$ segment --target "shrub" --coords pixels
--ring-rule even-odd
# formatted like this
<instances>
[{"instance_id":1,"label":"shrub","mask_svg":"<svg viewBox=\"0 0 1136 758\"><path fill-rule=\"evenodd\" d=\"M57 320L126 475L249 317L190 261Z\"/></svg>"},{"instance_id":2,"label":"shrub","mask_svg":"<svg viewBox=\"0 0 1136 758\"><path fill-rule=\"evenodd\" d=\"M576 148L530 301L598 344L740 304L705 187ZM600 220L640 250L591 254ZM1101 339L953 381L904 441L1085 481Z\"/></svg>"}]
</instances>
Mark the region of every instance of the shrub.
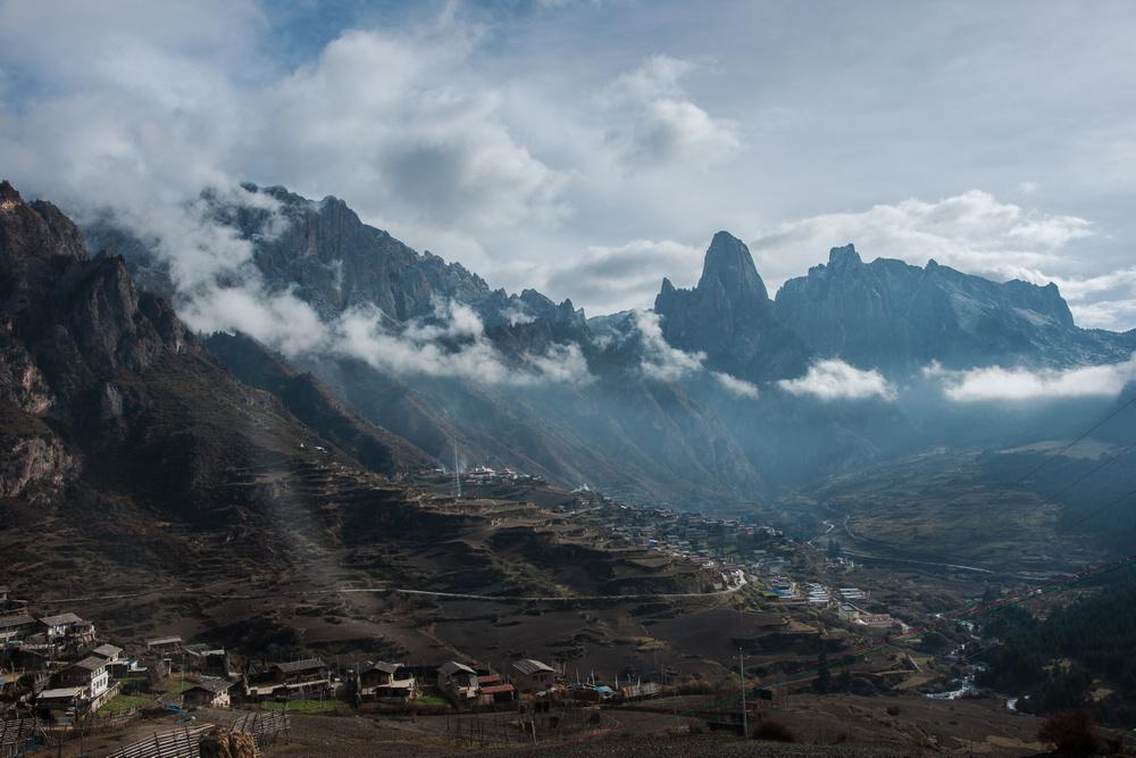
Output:
<instances>
[{"instance_id":1,"label":"shrub","mask_svg":"<svg viewBox=\"0 0 1136 758\"><path fill-rule=\"evenodd\" d=\"M1040 740L1054 744L1058 752L1076 755L1093 755L1097 749L1097 740L1093 723L1089 714L1082 710L1076 710L1056 713L1046 718L1040 726L1038 735Z\"/></svg>"},{"instance_id":2,"label":"shrub","mask_svg":"<svg viewBox=\"0 0 1136 758\"><path fill-rule=\"evenodd\" d=\"M770 719L761 721L754 732L753 739L787 743L791 743L796 741L796 737L790 729L779 721Z\"/></svg>"}]
</instances>

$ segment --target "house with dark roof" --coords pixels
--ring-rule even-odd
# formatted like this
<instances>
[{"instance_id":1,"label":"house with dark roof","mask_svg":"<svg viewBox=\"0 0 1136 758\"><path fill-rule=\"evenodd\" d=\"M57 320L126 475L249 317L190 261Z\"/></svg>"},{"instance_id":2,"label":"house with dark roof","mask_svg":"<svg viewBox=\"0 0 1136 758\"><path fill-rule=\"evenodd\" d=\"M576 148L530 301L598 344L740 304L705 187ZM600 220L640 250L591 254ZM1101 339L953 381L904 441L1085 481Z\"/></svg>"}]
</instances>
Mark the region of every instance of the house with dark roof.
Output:
<instances>
[{"instance_id":1,"label":"house with dark roof","mask_svg":"<svg viewBox=\"0 0 1136 758\"><path fill-rule=\"evenodd\" d=\"M217 647L203 643L196 643L182 647L185 654L185 664L189 670L206 673L221 677L227 677L230 669L230 661L229 656L225 648Z\"/></svg>"},{"instance_id":2,"label":"house with dark roof","mask_svg":"<svg viewBox=\"0 0 1136 758\"><path fill-rule=\"evenodd\" d=\"M477 701L479 705L492 705L498 703L506 703L515 701L517 694L513 684L505 681L497 674L478 675L478 684Z\"/></svg>"},{"instance_id":3,"label":"house with dark roof","mask_svg":"<svg viewBox=\"0 0 1136 758\"><path fill-rule=\"evenodd\" d=\"M57 642L65 639L83 641L95 639L95 628L93 623L85 620L73 613L69 612L50 616L40 617L39 622L46 630L48 641Z\"/></svg>"},{"instance_id":4,"label":"house with dark roof","mask_svg":"<svg viewBox=\"0 0 1136 758\"><path fill-rule=\"evenodd\" d=\"M407 701L414 699L417 695L417 681L414 675L401 663L379 662L367 662L360 667L358 673L357 692L362 699L396 699Z\"/></svg>"},{"instance_id":5,"label":"house with dark roof","mask_svg":"<svg viewBox=\"0 0 1136 758\"><path fill-rule=\"evenodd\" d=\"M147 650L152 653L163 655L172 655L180 652L183 645L183 639L179 636L168 636L159 638L151 639L146 641Z\"/></svg>"},{"instance_id":6,"label":"house with dark roof","mask_svg":"<svg viewBox=\"0 0 1136 758\"><path fill-rule=\"evenodd\" d=\"M297 697L322 693L334 693L335 686L329 667L320 658L309 658L296 661L272 663L249 672L246 676L247 685L244 689L243 695L253 699L263 699L269 697Z\"/></svg>"},{"instance_id":7,"label":"house with dark roof","mask_svg":"<svg viewBox=\"0 0 1136 758\"><path fill-rule=\"evenodd\" d=\"M19 644L10 644L0 648L0 663L3 667L13 671L42 671L49 668L51 662L50 649L46 644L39 645Z\"/></svg>"},{"instance_id":8,"label":"house with dark roof","mask_svg":"<svg viewBox=\"0 0 1136 758\"><path fill-rule=\"evenodd\" d=\"M305 680L314 677L325 676L328 672L328 665L320 658L310 658L295 661L272 663L269 670L275 674L278 681L288 682Z\"/></svg>"},{"instance_id":9,"label":"house with dark roof","mask_svg":"<svg viewBox=\"0 0 1136 758\"><path fill-rule=\"evenodd\" d=\"M449 661L438 668L438 687L459 701L470 701L476 699L479 688L478 675L470 666L454 661Z\"/></svg>"},{"instance_id":10,"label":"house with dark roof","mask_svg":"<svg viewBox=\"0 0 1136 758\"><path fill-rule=\"evenodd\" d=\"M35 706L38 713L53 720L59 720L63 718L73 719L85 709L86 700L83 686L70 686L41 690L35 698Z\"/></svg>"},{"instance_id":11,"label":"house with dark roof","mask_svg":"<svg viewBox=\"0 0 1136 758\"><path fill-rule=\"evenodd\" d=\"M121 660L124 651L123 648L109 644L102 644L91 650L91 655L104 659L109 664Z\"/></svg>"},{"instance_id":12,"label":"house with dark roof","mask_svg":"<svg viewBox=\"0 0 1136 758\"><path fill-rule=\"evenodd\" d=\"M90 655L101 658L106 661L107 667L112 679L119 679L128 676L133 662L124 654L123 648L110 644L102 644L91 650Z\"/></svg>"},{"instance_id":13,"label":"house with dark roof","mask_svg":"<svg viewBox=\"0 0 1136 758\"><path fill-rule=\"evenodd\" d=\"M513 662L513 682L521 692L539 692L547 690L555 684L558 677L558 671L551 666L536 659L526 658Z\"/></svg>"},{"instance_id":14,"label":"house with dark roof","mask_svg":"<svg viewBox=\"0 0 1136 758\"><path fill-rule=\"evenodd\" d=\"M231 703L230 691L234 685L229 680L220 678L207 677L182 692L183 703L187 707L206 707L227 708Z\"/></svg>"},{"instance_id":15,"label":"house with dark roof","mask_svg":"<svg viewBox=\"0 0 1136 758\"><path fill-rule=\"evenodd\" d=\"M0 617L0 644L11 641L25 639L40 631L40 624L32 616L23 614Z\"/></svg>"},{"instance_id":16,"label":"house with dark roof","mask_svg":"<svg viewBox=\"0 0 1136 758\"><path fill-rule=\"evenodd\" d=\"M62 687L81 686L86 690L85 695L88 700L92 700L103 694L109 688L109 675L107 671L107 664L105 660L96 656L89 656L79 661L69 664L59 671L54 677L56 685Z\"/></svg>"}]
</instances>

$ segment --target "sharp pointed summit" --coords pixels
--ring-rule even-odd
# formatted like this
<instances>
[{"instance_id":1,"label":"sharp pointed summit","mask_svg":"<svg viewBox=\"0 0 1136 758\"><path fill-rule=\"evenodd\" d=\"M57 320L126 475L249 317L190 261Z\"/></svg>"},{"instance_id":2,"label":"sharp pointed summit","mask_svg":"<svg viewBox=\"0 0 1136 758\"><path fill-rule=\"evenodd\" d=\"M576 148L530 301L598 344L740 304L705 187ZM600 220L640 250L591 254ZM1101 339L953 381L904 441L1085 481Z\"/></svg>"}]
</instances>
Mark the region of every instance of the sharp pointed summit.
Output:
<instances>
[{"instance_id":1,"label":"sharp pointed summit","mask_svg":"<svg viewBox=\"0 0 1136 758\"><path fill-rule=\"evenodd\" d=\"M697 286L698 291L704 291L719 284L731 302L738 303L750 300L755 300L763 303L768 300L768 293L763 281L757 271L747 246L739 239L725 231L719 231L714 235L705 257L702 275Z\"/></svg>"},{"instance_id":2,"label":"sharp pointed summit","mask_svg":"<svg viewBox=\"0 0 1136 758\"><path fill-rule=\"evenodd\" d=\"M684 350L702 352L707 356L707 366L755 382L773 376L795 375L805 368L807 349L772 317L772 302L747 247L741 240L723 230L714 235L706 254L702 275L694 289L677 289L666 279L655 301L655 311L661 316L664 335L669 343Z\"/></svg>"}]
</instances>

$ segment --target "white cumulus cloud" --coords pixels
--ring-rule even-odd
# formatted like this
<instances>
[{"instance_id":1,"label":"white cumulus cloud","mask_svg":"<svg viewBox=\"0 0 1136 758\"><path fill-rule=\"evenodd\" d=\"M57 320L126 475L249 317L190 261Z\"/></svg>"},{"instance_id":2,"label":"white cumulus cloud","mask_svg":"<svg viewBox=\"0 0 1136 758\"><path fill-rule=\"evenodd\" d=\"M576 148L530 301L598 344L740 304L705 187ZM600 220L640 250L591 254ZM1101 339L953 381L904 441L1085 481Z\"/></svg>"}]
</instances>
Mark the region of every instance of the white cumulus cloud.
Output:
<instances>
[{"instance_id":1,"label":"white cumulus cloud","mask_svg":"<svg viewBox=\"0 0 1136 758\"><path fill-rule=\"evenodd\" d=\"M897 395L895 387L877 370L865 370L859 369L839 359L827 359L818 361L811 365L804 376L793 379L779 381L778 386L792 394L801 396L808 395L825 401L840 400L857 400L874 398L886 401L894 401Z\"/></svg>"},{"instance_id":2,"label":"white cumulus cloud","mask_svg":"<svg viewBox=\"0 0 1136 758\"><path fill-rule=\"evenodd\" d=\"M580 254L559 262L544 283L557 291L570 292L574 301L582 300L598 307L599 313L612 312L651 303L659 291L662 276L668 276L681 285L696 281L702 264L703 248L670 240L634 240L619 246L590 246Z\"/></svg>"},{"instance_id":3,"label":"white cumulus cloud","mask_svg":"<svg viewBox=\"0 0 1136 758\"><path fill-rule=\"evenodd\" d=\"M1001 201L988 192L972 190L933 202L916 199L874 206L867 211L818 215L784 223L754 240L750 245L762 275L775 291L787 278L801 275L821 260L828 248L852 242L866 259L891 258L922 266L930 259L966 272L1000 281L1019 279L1040 285L1055 282L1067 300L1079 326L1115 329L1129 328L1136 313L1136 270L1129 268L1087 275L1092 268L1072 254L1074 243L1101 235L1089 221L1077 216L1048 213Z\"/></svg>"},{"instance_id":4,"label":"white cumulus cloud","mask_svg":"<svg viewBox=\"0 0 1136 758\"><path fill-rule=\"evenodd\" d=\"M701 352L689 353L671 346L663 336L660 316L652 311L639 310L634 312L635 323L639 334L643 353L640 370L648 377L667 382L675 382L703 369L705 354Z\"/></svg>"},{"instance_id":5,"label":"white cumulus cloud","mask_svg":"<svg viewBox=\"0 0 1136 758\"><path fill-rule=\"evenodd\" d=\"M790 276L800 275L817 262L819 252L851 241L870 258L880 257L901 259L918 266L932 259L967 272L1000 279L1017 278L1037 279L1040 269L1061 264L1066 245L1095 233L1089 221L1075 216L1045 213L1000 201L988 192L972 190L933 202L913 198L894 204L878 204L863 212L823 214L781 224L750 243L760 269L775 288Z\"/></svg>"},{"instance_id":6,"label":"white cumulus cloud","mask_svg":"<svg viewBox=\"0 0 1136 758\"><path fill-rule=\"evenodd\" d=\"M754 384L725 373L709 370L703 365L707 355L702 352L687 352L670 345L663 336L660 316L653 311L637 310L633 314L642 352L640 369L645 376L663 382L675 382L705 372L725 391L738 398L756 399L759 395L759 390Z\"/></svg>"},{"instance_id":7,"label":"white cumulus cloud","mask_svg":"<svg viewBox=\"0 0 1136 758\"><path fill-rule=\"evenodd\" d=\"M647 59L637 68L618 77L601 98L617 124L609 130L609 139L629 162L644 165L665 163L674 159L695 156L704 161L714 161L725 157L741 148L743 143L738 125L732 120L714 117L692 100L682 85L682 80L697 67L693 62L664 55L656 55Z\"/></svg>"},{"instance_id":8,"label":"white cumulus cloud","mask_svg":"<svg viewBox=\"0 0 1136 758\"><path fill-rule=\"evenodd\" d=\"M723 389L737 397L754 399L759 396L759 391L756 385L747 381L739 379L729 374L721 372L712 372L710 373Z\"/></svg>"},{"instance_id":9,"label":"white cumulus cloud","mask_svg":"<svg viewBox=\"0 0 1136 758\"><path fill-rule=\"evenodd\" d=\"M1118 396L1126 385L1136 379L1136 356L1129 360L1117 363L1076 367L1062 370L1048 369L1007 368L996 366L957 371L944 369L936 362L922 369L924 376L939 381L946 397L955 402L1020 401Z\"/></svg>"},{"instance_id":10,"label":"white cumulus cloud","mask_svg":"<svg viewBox=\"0 0 1136 758\"><path fill-rule=\"evenodd\" d=\"M507 359L484 334L484 327L476 313L467 306L451 301L437 302L434 319L395 324L375 307L355 308L343 314L331 327L332 334L324 350L358 358L379 369L400 375L458 378L486 385L529 386L541 384L584 385L594 380L579 346L573 343L553 345L545 354L523 353L518 364Z\"/></svg>"}]
</instances>

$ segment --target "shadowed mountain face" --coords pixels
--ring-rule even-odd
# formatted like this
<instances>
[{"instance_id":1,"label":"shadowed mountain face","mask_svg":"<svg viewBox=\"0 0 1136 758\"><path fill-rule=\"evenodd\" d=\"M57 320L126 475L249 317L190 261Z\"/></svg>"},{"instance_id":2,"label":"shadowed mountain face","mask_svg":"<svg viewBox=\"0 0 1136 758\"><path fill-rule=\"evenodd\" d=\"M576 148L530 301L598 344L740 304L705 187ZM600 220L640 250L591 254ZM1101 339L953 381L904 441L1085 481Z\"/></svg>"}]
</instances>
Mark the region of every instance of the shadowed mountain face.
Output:
<instances>
[{"instance_id":1,"label":"shadowed mountain face","mask_svg":"<svg viewBox=\"0 0 1136 758\"><path fill-rule=\"evenodd\" d=\"M807 365L808 350L804 343L782 325L776 318L764 284L744 243L726 232L717 232L706 254L702 276L693 290L678 290L665 278L654 309L662 318L663 333L668 343L687 351L705 352L710 367L750 381L756 381L800 375Z\"/></svg>"},{"instance_id":2,"label":"shadowed mountain face","mask_svg":"<svg viewBox=\"0 0 1136 758\"><path fill-rule=\"evenodd\" d=\"M282 393L312 425L306 428L267 395L244 387L211 361L204 349L159 296L136 289L122 257L101 254L89 258L76 226L48 202L25 203L6 182L0 186L0 337L0 411L7 423L0 425L3 467L0 473L0 497L50 495L62 489L94 485L89 497L124 497L207 520L223 515L233 500L225 495L232 469L256 460L293 456L301 443L317 444L319 428L378 471L393 472L400 463L421 463L430 460L403 441L351 417L314 384L290 374L277 379L290 385Z\"/></svg>"},{"instance_id":3,"label":"shadowed mountain face","mask_svg":"<svg viewBox=\"0 0 1136 758\"><path fill-rule=\"evenodd\" d=\"M896 370L918 368L934 360L954 369L995 364L1026 364L1064 366L1125 360L1136 347L1136 333L1119 334L1076 328L1069 309L1055 285L1039 286L1016 280L1001 284L941 266L933 260L924 268L885 258L865 264L852 245L831 250L828 264L812 267L807 276L788 280L777 294L774 313L821 356L838 356L862 366L876 366Z\"/></svg>"},{"instance_id":4,"label":"shadowed mountain face","mask_svg":"<svg viewBox=\"0 0 1136 758\"><path fill-rule=\"evenodd\" d=\"M387 477L434 463L413 445L347 410L313 376L302 373L242 335L212 335L207 346L240 374L241 382L219 365L158 296L137 290L120 257L88 256L74 225L49 203L26 203L8 184L0 184L0 557L0 581L45 604L67 596L69 610L94 614L103 633L131 645L159 632L188 630L249 655L295 657L345 643L344 628L354 629L350 644L392 655L409 650L427 659L453 656L460 643L471 644L467 655L486 654L483 647L431 625L425 612L381 613L384 601L340 590L380 582L439 591L510 595L611 594L637 591L698 592L714 578L693 565L634 550L605 550L597 534L573 524L567 537L560 517L528 503L472 499L435 508L432 495ZM570 506L576 501L567 491L545 488L539 494L548 502Z\"/></svg>"},{"instance_id":5,"label":"shadowed mountain face","mask_svg":"<svg viewBox=\"0 0 1136 758\"><path fill-rule=\"evenodd\" d=\"M573 486L586 482L633 500L661 500L702 508L709 502L737 507L835 473L933 445L999 444L1061 429L1051 415L1005 427L978 408L953 407L923 381L918 370L935 360L949 369L991 365L1065 366L1121 360L1136 346L1136 335L1078 329L1056 288L1018 282L996 283L933 264L921 268L886 259L864 264L852 246L833 249L828 262L787 283L772 302L745 244L724 231L713 236L699 283L687 291L664 281L655 305L664 345L653 344L634 312L588 319L567 300L557 304L532 289L515 295L492 289L477 275L427 252L420 254L384 232L366 225L338 198L311 201L282 188L245 185L246 199L206 192L201 199L209 217L250 244L252 269L269 292L293 291L329 323L353 313L366 313L395 335L408 324L444 325L447 316L438 303L466 304L482 323L484 341L512 370L559 347L572 346L586 364L587 382L485 382L477 375L436 375L322 347L282 359L244 337L220 336L207 341L216 358L245 381L274 393L291 412L312 424L331 406L372 430L368 439L386 439L378 448L415 461L413 450L438 461L509 466ZM836 356L862 369L879 368L893 385L918 388L896 402L873 397L833 402L787 391L777 381L800 378L816 361ZM103 222L86 230L89 239L122 252L137 277L160 290L174 292L167 270L152 248ZM323 428L346 451L386 472L391 462L354 438ZM461 337L431 345L443 352L461 350ZM309 381L325 385L343 405L312 390ZM738 391L722 374L752 383Z\"/></svg>"},{"instance_id":6,"label":"shadowed mountain face","mask_svg":"<svg viewBox=\"0 0 1136 758\"><path fill-rule=\"evenodd\" d=\"M399 372L333 351L313 351L290 358L296 366L310 372L366 421L392 432L438 461L451 462L455 455L469 462L511 467L574 486L587 482L631 497L690 503L709 496L740 502L766 490L760 476L717 415L694 400L682 386L646 380L639 369L641 356L636 338L611 348L597 341L582 313L567 300L558 305L533 289L514 294L490 289L482 279L429 253L420 254L380 230L364 225L346 205L333 197L313 202L280 188L245 187L259 199L255 206L233 204L207 194L211 216L251 243L253 264L269 291L292 290L329 322L355 309L382 311L384 324L395 329L409 321L436 323L438 304L451 301L470 306L483 324L485 337L506 362L522 364L524 357L568 345L580 348L593 379L584 385L550 382L527 385L481 383L475 379ZM88 230L88 239L128 254L138 275L172 292L173 286L153 251L105 221ZM258 353L226 338L208 339L208 347L229 370L258 387L295 390L296 378L265 383ZM283 402L304 419L287 395L277 393Z\"/></svg>"}]
</instances>

